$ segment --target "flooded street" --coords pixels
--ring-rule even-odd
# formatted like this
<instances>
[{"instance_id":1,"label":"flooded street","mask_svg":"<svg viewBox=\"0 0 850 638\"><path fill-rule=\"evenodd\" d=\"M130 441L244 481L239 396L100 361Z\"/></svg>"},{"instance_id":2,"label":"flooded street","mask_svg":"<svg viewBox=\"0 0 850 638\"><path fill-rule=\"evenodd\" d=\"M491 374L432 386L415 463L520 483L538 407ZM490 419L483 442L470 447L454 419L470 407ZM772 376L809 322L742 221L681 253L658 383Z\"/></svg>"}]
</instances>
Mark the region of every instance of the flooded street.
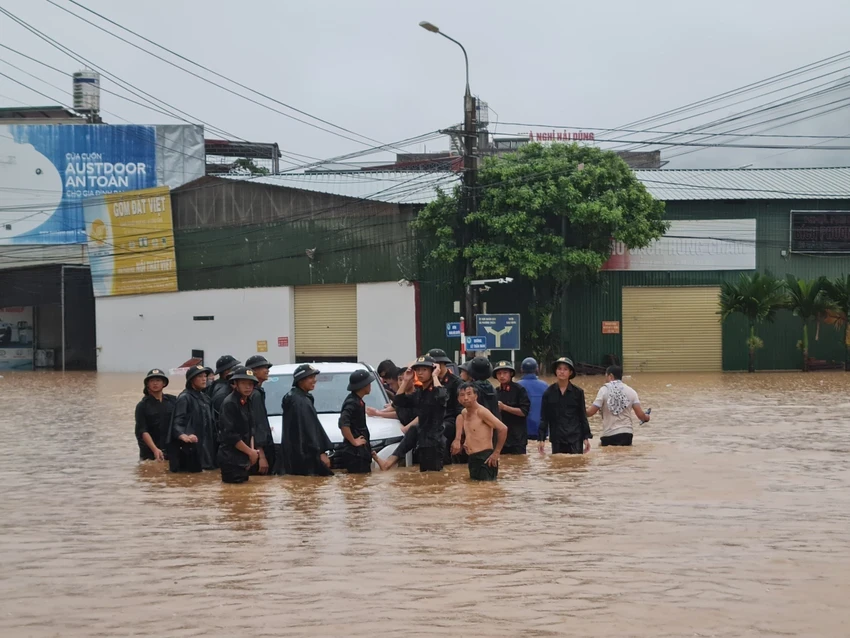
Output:
<instances>
[{"instance_id":1,"label":"flooded street","mask_svg":"<svg viewBox=\"0 0 850 638\"><path fill-rule=\"evenodd\" d=\"M817 372L809 374L641 375L629 380L652 411L653 422L636 430L634 449L598 448L599 418L593 418L594 448L586 457L504 458L497 484L470 484L465 466L426 476L410 469L325 479L255 477L246 485L222 485L219 474L168 475L163 464L139 464L131 414L141 395L141 375L6 373L0 384L0 477L4 491L0 511L0 635L5 637L222 636L374 636L386 631L408 636L847 636L850 586L850 374ZM578 378L591 401L603 378ZM176 378L168 389L176 394L182 385Z\"/></svg>"}]
</instances>

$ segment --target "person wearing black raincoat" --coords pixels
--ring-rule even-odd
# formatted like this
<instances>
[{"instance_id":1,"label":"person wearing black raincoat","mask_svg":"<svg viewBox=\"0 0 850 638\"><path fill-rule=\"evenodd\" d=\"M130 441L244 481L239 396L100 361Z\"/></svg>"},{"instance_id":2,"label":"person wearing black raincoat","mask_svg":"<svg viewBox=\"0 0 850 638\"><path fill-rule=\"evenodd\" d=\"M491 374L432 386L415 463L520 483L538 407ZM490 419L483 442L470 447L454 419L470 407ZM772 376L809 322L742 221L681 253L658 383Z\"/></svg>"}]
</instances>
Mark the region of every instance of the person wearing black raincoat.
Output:
<instances>
[{"instance_id":1,"label":"person wearing black raincoat","mask_svg":"<svg viewBox=\"0 0 850 638\"><path fill-rule=\"evenodd\" d=\"M553 363L552 370L558 379L542 394L541 419L538 437L538 450L543 454L545 439L550 436L553 454L580 454L589 452L592 435L586 413L585 395L582 389L572 384L572 380L576 375L573 363L569 358L561 357Z\"/></svg>"},{"instance_id":2,"label":"person wearing black raincoat","mask_svg":"<svg viewBox=\"0 0 850 638\"><path fill-rule=\"evenodd\" d=\"M252 371L257 382L256 387L250 398L251 411L254 422L254 443L259 455L258 461L251 469L251 474L259 474L264 475L270 473L275 467L277 452L273 439L267 411L265 390L262 385L268 380L272 364L263 355L255 355L248 358L245 363L245 367Z\"/></svg>"},{"instance_id":3,"label":"person wearing black raincoat","mask_svg":"<svg viewBox=\"0 0 850 638\"><path fill-rule=\"evenodd\" d=\"M375 377L372 373L366 370L355 370L350 376L347 389L350 393L343 402L338 423L344 439L340 453L342 464L347 470L349 474L362 473L371 473L372 453L369 430L367 425L365 405L363 398L371 392L371 387Z\"/></svg>"},{"instance_id":4,"label":"person wearing black raincoat","mask_svg":"<svg viewBox=\"0 0 850 638\"><path fill-rule=\"evenodd\" d=\"M184 391L178 396L166 441L170 472L198 472L205 470L216 469L217 437L213 414L209 398L203 391L206 385L207 374L211 374L212 370L200 364L188 369L186 373L186 386Z\"/></svg>"},{"instance_id":5,"label":"person wearing black raincoat","mask_svg":"<svg viewBox=\"0 0 850 638\"><path fill-rule=\"evenodd\" d=\"M500 384L496 392L502 421L508 428L507 440L502 450L502 454L526 454L528 441L527 418L530 411L531 403L527 392L523 386L512 381L516 371L511 361L500 361L494 369L494 377Z\"/></svg>"},{"instance_id":6,"label":"person wearing black raincoat","mask_svg":"<svg viewBox=\"0 0 850 638\"><path fill-rule=\"evenodd\" d=\"M226 483L242 483L248 481L250 468L259 461L259 452L255 449L254 420L251 410L250 398L255 391L257 380L253 371L241 366L233 369L230 379L234 387L233 391L222 402L219 420L219 446L217 458L221 471L222 481Z\"/></svg>"},{"instance_id":7,"label":"person wearing black raincoat","mask_svg":"<svg viewBox=\"0 0 850 638\"><path fill-rule=\"evenodd\" d=\"M461 384L460 378L453 374L446 364L453 363L444 350L438 349L433 349L428 352L437 365L436 372L442 386L446 388L448 396L444 420L444 435L446 442L444 449L444 464L448 465L453 463L453 457L451 453L451 443L455 437L457 417L463 409L458 400L458 390Z\"/></svg>"},{"instance_id":8,"label":"person wearing black raincoat","mask_svg":"<svg viewBox=\"0 0 850 638\"><path fill-rule=\"evenodd\" d=\"M222 401L232 392L232 388L229 379L234 369L242 363L231 355L224 355L217 360L215 374L218 375L218 379L208 386L206 391L211 401L216 421L217 423Z\"/></svg>"},{"instance_id":9,"label":"person wearing black raincoat","mask_svg":"<svg viewBox=\"0 0 850 638\"><path fill-rule=\"evenodd\" d=\"M282 401L282 446L283 468L286 474L314 476L332 476L331 463L327 453L333 447L316 413L312 391L315 387L319 370L308 364L302 364L295 369L293 376L293 387Z\"/></svg>"},{"instance_id":10,"label":"person wearing black raincoat","mask_svg":"<svg viewBox=\"0 0 850 638\"><path fill-rule=\"evenodd\" d=\"M169 385L169 377L161 369L154 369L148 372L144 380L144 397L137 405L135 411L135 434L139 448L140 460L150 460L165 461L166 457L164 449L167 432L177 399L174 395L164 394L163 389Z\"/></svg>"},{"instance_id":11,"label":"person wearing black raincoat","mask_svg":"<svg viewBox=\"0 0 850 638\"><path fill-rule=\"evenodd\" d=\"M435 373L436 363L431 356L426 355L418 358L404 374L403 381L393 401L396 408L413 408L417 409L418 423L416 432L420 471L442 471L443 461L445 441L443 437L446 406L448 399L448 394ZM404 439L395 452L385 461L378 459L377 454L373 456L382 470L387 470L397 463L405 443ZM418 378L421 386L415 387L414 376Z\"/></svg>"}]
</instances>

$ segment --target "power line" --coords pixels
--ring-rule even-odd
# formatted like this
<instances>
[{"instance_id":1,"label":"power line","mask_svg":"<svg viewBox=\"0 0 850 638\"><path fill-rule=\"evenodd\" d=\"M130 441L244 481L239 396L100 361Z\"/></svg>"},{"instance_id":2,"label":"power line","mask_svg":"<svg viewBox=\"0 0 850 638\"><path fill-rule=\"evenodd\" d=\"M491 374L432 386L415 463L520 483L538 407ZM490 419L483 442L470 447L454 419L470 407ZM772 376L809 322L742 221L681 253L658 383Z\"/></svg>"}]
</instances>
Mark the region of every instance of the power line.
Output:
<instances>
[{"instance_id":1,"label":"power line","mask_svg":"<svg viewBox=\"0 0 850 638\"><path fill-rule=\"evenodd\" d=\"M159 108L143 102L135 100L119 93L113 91L101 85L100 90L141 107L169 117L174 117L172 114ZM0 42L1 47L29 60L61 74L65 77L69 77L71 75L64 71L26 54ZM311 156L295 153L291 151L280 151L281 155L294 161L286 162L294 166L298 166L303 161L293 156L298 155L305 158L315 160L320 160ZM53 87L60 91L64 91L64 89L51 85L42 79L37 77L18 67L14 67L20 71ZM102 112L112 115L129 123L125 118L105 110ZM11 63L3 61L11 66Z\"/></svg>"},{"instance_id":2,"label":"power line","mask_svg":"<svg viewBox=\"0 0 850 638\"><path fill-rule=\"evenodd\" d=\"M733 129L735 131L754 126L759 126L773 122L779 121L829 106L837 104L837 106L822 112L780 124L770 128L776 128L779 126L785 126L799 122L817 118L835 111L846 108L850 102L850 96L837 100L792 113L776 117L759 123ZM841 147L835 146L821 147L817 148L823 142L812 145L796 147L792 147L792 150L845 150ZM686 151L670 156L676 157L696 151Z\"/></svg>"},{"instance_id":3,"label":"power line","mask_svg":"<svg viewBox=\"0 0 850 638\"><path fill-rule=\"evenodd\" d=\"M184 117L170 113L170 117L192 124L198 122L226 137L233 138L244 142L248 141L213 125L182 110L118 77L84 57L77 54L72 50L16 16L4 8L0 7L0 12L21 26L69 57L84 65L100 71L103 75L111 79L124 89L143 100L145 96L164 105L169 109L178 113L182 113Z\"/></svg>"},{"instance_id":4,"label":"power line","mask_svg":"<svg viewBox=\"0 0 850 638\"><path fill-rule=\"evenodd\" d=\"M695 126L691 128L659 139L666 141L680 136L699 133L708 134L706 130L719 125L752 116L799 101L813 98L842 88L845 84L835 84L836 80L832 80L750 108L738 113ZM836 73L848 70L850 65L829 73L766 92L762 94L705 111L690 116L667 122L668 125L714 112L770 95L774 93L784 92L790 89ZM633 141L625 146L634 149L635 145L644 147L648 142ZM820 89L824 87L831 88L812 93L816 89ZM844 76L837 81L847 80L850 76ZM799 98L793 101L788 98ZM613 149L624 148L620 146Z\"/></svg>"},{"instance_id":5,"label":"power line","mask_svg":"<svg viewBox=\"0 0 850 638\"><path fill-rule=\"evenodd\" d=\"M0 73L0 74L26 89L38 94L55 103L71 111L74 111L73 107L65 103L61 99L57 99L46 94L13 77ZM176 154L195 159L195 155L181 151L176 148L164 145L154 141L152 145ZM142 137L133 129L121 129L131 136L144 142L151 143L147 137ZM15 140L11 136L0 134L0 137ZM5 190L22 190L19 189L4 187ZM41 189L24 189L36 191ZM102 124L99 126L110 126L107 124ZM0 211L5 208L0 205ZM2 61L8 64L8 62Z\"/></svg>"},{"instance_id":6,"label":"power line","mask_svg":"<svg viewBox=\"0 0 850 638\"><path fill-rule=\"evenodd\" d=\"M382 204L386 205L388 202L375 201L373 198L379 195L411 195L431 187L436 187L439 180L446 176L438 173L436 179L432 179L430 183L409 185L406 190L399 187L419 179L422 175L416 175L400 185L392 186L357 200L347 201L341 204L323 209L308 209L302 217L292 216L279 220L281 224L289 224L307 219L314 218L319 215L367 202L373 207L378 207ZM248 235L267 231L267 225L252 225L243 227L234 231L224 238L228 245L241 245L240 239L245 242ZM144 232L133 235L125 236L125 239L132 239L148 235L152 231L147 227L143 227ZM195 246L197 248L210 244L216 244L221 247L222 240L211 240ZM344 227L327 235L329 237L339 233L350 232L352 227ZM117 251L110 255L127 254L127 250L108 244ZM364 216L364 220L378 216L380 211L369 216ZM99 205L98 201L89 205ZM20 246L28 246L28 244L16 244ZM76 229L66 228L70 231ZM136 251L141 253L145 251Z\"/></svg>"},{"instance_id":7,"label":"power line","mask_svg":"<svg viewBox=\"0 0 850 638\"><path fill-rule=\"evenodd\" d=\"M373 143L384 144L378 140L365 136L296 108L217 72L178 53L158 43L73 0L68 0L73 4L109 23L205 71L223 79L235 85L291 110L350 134L355 135ZM184 68L165 58L75 13L51 0L47 0L50 4L100 30L160 60L205 82L264 108L306 125L354 142L367 145L366 142L344 135L296 117L253 99L194 72Z\"/></svg>"},{"instance_id":8,"label":"power line","mask_svg":"<svg viewBox=\"0 0 850 638\"><path fill-rule=\"evenodd\" d=\"M850 50L840 53L752 83L706 98L666 111L656 115L644 118L625 124L622 128L642 125L663 119L667 116L673 116L709 104L716 103L728 97L746 93L802 74L811 70L832 64L838 61L850 58Z\"/></svg>"},{"instance_id":9,"label":"power line","mask_svg":"<svg viewBox=\"0 0 850 638\"><path fill-rule=\"evenodd\" d=\"M501 122L500 124L504 126L510 126L536 128L545 128L566 130L587 131L597 131L609 133L644 133L680 135L688 134L688 131L669 131L654 129L641 129L589 127L554 125L548 124ZM850 137L850 135L835 136L823 135L755 134L720 133L700 133L700 135L717 136L748 137L782 138L803 139L835 139L839 137Z\"/></svg>"},{"instance_id":10,"label":"power line","mask_svg":"<svg viewBox=\"0 0 850 638\"><path fill-rule=\"evenodd\" d=\"M66 90L52 84L41 78L1 58L0 61L18 71L32 78L37 80L54 89L61 91ZM102 111L131 125L130 121L114 113L104 110Z\"/></svg>"}]
</instances>

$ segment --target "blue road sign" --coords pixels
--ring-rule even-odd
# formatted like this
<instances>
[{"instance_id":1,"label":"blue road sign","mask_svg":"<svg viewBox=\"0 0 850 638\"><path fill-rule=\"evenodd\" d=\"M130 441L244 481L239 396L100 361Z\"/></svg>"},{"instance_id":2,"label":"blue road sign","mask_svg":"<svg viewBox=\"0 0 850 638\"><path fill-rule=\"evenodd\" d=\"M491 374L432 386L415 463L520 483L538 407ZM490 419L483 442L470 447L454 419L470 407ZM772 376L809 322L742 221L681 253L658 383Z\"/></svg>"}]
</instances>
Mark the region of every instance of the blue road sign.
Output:
<instances>
[{"instance_id":1,"label":"blue road sign","mask_svg":"<svg viewBox=\"0 0 850 638\"><path fill-rule=\"evenodd\" d=\"M477 334L486 337L488 350L517 350L521 349L520 328L520 314L481 314L476 316Z\"/></svg>"},{"instance_id":2,"label":"blue road sign","mask_svg":"<svg viewBox=\"0 0 850 638\"><path fill-rule=\"evenodd\" d=\"M488 349L487 345L487 341L486 337L480 336L466 336L466 350L471 351L483 351Z\"/></svg>"},{"instance_id":3,"label":"blue road sign","mask_svg":"<svg viewBox=\"0 0 850 638\"><path fill-rule=\"evenodd\" d=\"M460 337L461 335L460 322L447 322L446 325L446 337L450 338L453 337Z\"/></svg>"}]
</instances>

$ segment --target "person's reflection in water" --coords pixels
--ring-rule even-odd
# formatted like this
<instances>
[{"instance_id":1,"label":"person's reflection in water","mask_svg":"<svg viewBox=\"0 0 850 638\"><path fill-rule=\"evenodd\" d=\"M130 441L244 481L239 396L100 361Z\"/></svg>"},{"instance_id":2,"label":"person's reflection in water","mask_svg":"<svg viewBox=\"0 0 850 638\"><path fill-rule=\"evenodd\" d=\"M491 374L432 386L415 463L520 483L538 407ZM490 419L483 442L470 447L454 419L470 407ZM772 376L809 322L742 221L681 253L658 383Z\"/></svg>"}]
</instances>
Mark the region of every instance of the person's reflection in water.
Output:
<instances>
[{"instance_id":1,"label":"person's reflection in water","mask_svg":"<svg viewBox=\"0 0 850 638\"><path fill-rule=\"evenodd\" d=\"M298 515L310 517L315 516L316 512L320 511L324 500L321 495L322 490L326 485L322 482L313 481L309 478L294 476L288 476L283 480L274 484L281 486L285 495L284 508Z\"/></svg>"},{"instance_id":2,"label":"person's reflection in water","mask_svg":"<svg viewBox=\"0 0 850 638\"><path fill-rule=\"evenodd\" d=\"M467 523L472 524L494 519L499 517L499 507L508 496L503 486L497 482L465 481L464 486L464 494L462 501Z\"/></svg>"},{"instance_id":3,"label":"person's reflection in water","mask_svg":"<svg viewBox=\"0 0 850 638\"><path fill-rule=\"evenodd\" d=\"M230 526L234 531L250 531L255 532L267 529L266 523L268 516L268 510L267 503L269 486L267 482L233 484L221 483L221 488L218 493L217 507L222 516L222 520Z\"/></svg>"},{"instance_id":4,"label":"person's reflection in water","mask_svg":"<svg viewBox=\"0 0 850 638\"><path fill-rule=\"evenodd\" d=\"M145 491L149 506L159 506L174 510L185 511L194 510L206 511L215 506L215 498L211 488L219 484L218 477L211 473L179 473L163 472L161 466L153 464L139 464L136 470L137 476ZM192 494L191 498L186 499L186 490L191 490Z\"/></svg>"},{"instance_id":5,"label":"person's reflection in water","mask_svg":"<svg viewBox=\"0 0 850 638\"><path fill-rule=\"evenodd\" d=\"M347 513L346 524L351 530L369 530L374 522L372 497L377 486L365 475L355 475L346 475L335 482L335 488L341 493L346 504Z\"/></svg>"}]
</instances>

